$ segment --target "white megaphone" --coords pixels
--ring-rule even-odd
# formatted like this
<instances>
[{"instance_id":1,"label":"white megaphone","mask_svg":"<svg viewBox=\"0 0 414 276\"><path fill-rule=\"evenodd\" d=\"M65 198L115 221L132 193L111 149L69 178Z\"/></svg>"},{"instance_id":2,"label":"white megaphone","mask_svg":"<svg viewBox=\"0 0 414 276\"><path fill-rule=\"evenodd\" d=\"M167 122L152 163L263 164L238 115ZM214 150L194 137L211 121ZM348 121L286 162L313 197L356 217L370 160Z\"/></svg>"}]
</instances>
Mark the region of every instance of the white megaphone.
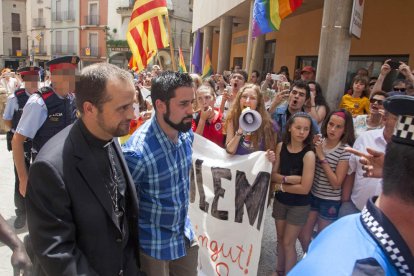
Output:
<instances>
[{"instance_id":1,"label":"white megaphone","mask_svg":"<svg viewBox=\"0 0 414 276\"><path fill-rule=\"evenodd\" d=\"M262 120L260 113L247 107L242 112L239 119L239 124L241 129L246 132L253 132L255 131L261 126Z\"/></svg>"}]
</instances>

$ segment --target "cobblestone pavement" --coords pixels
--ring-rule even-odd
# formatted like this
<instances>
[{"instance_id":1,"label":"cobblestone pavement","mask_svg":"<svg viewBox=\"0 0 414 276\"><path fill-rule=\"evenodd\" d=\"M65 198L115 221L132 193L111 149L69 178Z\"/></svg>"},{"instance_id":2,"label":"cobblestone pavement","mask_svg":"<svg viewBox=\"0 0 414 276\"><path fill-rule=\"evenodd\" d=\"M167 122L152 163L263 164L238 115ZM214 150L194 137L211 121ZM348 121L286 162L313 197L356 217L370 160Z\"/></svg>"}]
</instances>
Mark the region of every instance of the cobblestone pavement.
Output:
<instances>
[{"instance_id":1,"label":"cobblestone pavement","mask_svg":"<svg viewBox=\"0 0 414 276\"><path fill-rule=\"evenodd\" d=\"M6 139L5 135L0 135L0 212L12 228L15 217L13 197L14 189L14 178L12 158L11 152L8 152L6 148ZM261 248L262 249L259 267L258 275L263 276L271 275L276 266L276 237L274 221L271 215L272 209L270 205L267 211ZM12 268L10 263L11 251L7 246L0 242L0 275L5 276L12 275ZM27 226L17 231L18 235L21 240L28 233ZM297 250L300 252L300 246L297 244Z\"/></svg>"}]
</instances>

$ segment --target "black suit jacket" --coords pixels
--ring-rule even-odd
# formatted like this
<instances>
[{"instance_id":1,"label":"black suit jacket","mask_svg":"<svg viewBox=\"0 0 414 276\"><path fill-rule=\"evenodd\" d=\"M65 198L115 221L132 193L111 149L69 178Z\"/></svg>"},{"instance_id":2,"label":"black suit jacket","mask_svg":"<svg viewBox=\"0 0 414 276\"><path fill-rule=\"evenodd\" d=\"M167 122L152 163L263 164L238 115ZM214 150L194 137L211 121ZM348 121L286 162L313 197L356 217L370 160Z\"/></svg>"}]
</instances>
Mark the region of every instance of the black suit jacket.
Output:
<instances>
[{"instance_id":1,"label":"black suit jacket","mask_svg":"<svg viewBox=\"0 0 414 276\"><path fill-rule=\"evenodd\" d=\"M119 155L127 183L126 194L126 217L129 227L129 235L126 240L122 240L122 233L118 226L113 211L111 199L96 165L90 149L83 136L79 127L79 122L75 122L50 139L41 150L30 169L29 176L29 182L26 200L29 232L35 255L35 275L138 275L138 202L134 185L118 143L115 147Z\"/></svg>"}]
</instances>

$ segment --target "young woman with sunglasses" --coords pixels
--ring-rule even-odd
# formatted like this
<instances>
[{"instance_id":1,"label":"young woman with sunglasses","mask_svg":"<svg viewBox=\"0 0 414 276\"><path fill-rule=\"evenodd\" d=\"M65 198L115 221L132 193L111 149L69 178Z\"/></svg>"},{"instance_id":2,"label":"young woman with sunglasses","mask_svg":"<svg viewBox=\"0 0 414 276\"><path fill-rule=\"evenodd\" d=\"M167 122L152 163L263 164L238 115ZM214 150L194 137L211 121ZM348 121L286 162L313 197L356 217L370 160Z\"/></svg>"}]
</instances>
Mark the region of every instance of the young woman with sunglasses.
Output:
<instances>
[{"instance_id":1,"label":"young woman with sunglasses","mask_svg":"<svg viewBox=\"0 0 414 276\"><path fill-rule=\"evenodd\" d=\"M355 136L358 137L362 133L368 130L377 129L383 127L382 121L382 117L384 113L383 101L388 97L387 93L383 91L376 91L371 94L370 99L370 114L359 115L354 118L354 122Z\"/></svg>"}]
</instances>

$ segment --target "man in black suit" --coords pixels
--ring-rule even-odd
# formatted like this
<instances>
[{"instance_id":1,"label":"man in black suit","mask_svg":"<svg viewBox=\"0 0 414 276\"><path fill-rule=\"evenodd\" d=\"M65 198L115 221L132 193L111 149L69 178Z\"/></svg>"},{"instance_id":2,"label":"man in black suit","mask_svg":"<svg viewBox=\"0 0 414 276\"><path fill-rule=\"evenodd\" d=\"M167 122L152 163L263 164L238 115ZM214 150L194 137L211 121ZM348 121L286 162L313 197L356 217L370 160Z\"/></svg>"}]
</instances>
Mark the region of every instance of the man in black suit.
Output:
<instances>
[{"instance_id":1,"label":"man in black suit","mask_svg":"<svg viewBox=\"0 0 414 276\"><path fill-rule=\"evenodd\" d=\"M99 63L84 68L76 85L76 103L81 117L72 125L67 127L48 141L40 151L30 169L27 197L27 211L29 231L34 251L34 275L138 275L138 232L137 228L138 204L135 188L119 147L116 137L128 134L130 120L134 118L133 106L135 91L132 77L128 72L108 63Z\"/></svg>"}]
</instances>

